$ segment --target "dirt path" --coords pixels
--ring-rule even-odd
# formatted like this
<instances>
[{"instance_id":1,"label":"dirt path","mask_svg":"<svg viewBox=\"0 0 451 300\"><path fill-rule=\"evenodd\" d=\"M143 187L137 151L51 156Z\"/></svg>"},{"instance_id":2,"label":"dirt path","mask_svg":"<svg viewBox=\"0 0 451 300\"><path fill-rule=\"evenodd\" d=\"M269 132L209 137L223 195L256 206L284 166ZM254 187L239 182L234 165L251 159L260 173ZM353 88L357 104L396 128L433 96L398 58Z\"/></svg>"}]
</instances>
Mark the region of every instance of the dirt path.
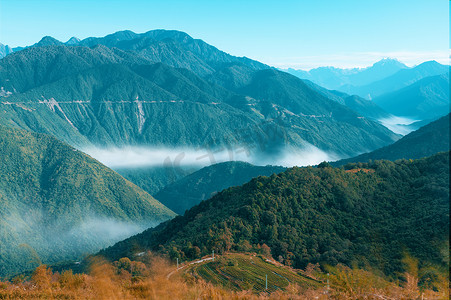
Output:
<instances>
[{"instance_id":1,"label":"dirt path","mask_svg":"<svg viewBox=\"0 0 451 300\"><path fill-rule=\"evenodd\" d=\"M182 266L181 266L175 270L171 272L167 275L167 279L168 279L176 272L188 266L200 263L211 260L215 259L213 257L209 257L207 258L202 259L195 261L193 261L187 264L185 264Z\"/></svg>"}]
</instances>

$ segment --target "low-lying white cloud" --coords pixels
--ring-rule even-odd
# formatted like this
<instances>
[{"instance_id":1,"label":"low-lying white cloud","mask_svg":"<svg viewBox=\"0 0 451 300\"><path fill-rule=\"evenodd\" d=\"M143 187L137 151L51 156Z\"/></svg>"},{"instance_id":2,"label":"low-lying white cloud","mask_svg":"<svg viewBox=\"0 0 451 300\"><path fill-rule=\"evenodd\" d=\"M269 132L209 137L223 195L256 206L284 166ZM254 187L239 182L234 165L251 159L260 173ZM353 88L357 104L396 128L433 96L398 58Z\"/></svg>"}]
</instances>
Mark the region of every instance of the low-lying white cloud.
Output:
<instances>
[{"instance_id":1,"label":"low-lying white cloud","mask_svg":"<svg viewBox=\"0 0 451 300\"><path fill-rule=\"evenodd\" d=\"M412 126L408 126L420 120L415 120L410 118L404 117L392 116L394 117L380 119L379 122L386 127L392 131L399 134L405 135L415 130Z\"/></svg>"},{"instance_id":2,"label":"low-lying white cloud","mask_svg":"<svg viewBox=\"0 0 451 300\"><path fill-rule=\"evenodd\" d=\"M0 230L5 230L11 251L19 252L27 258L41 260L45 263L53 263L63 260L81 259L84 255L95 253L103 248L110 246L124 239L141 232L147 228L156 226L160 222L149 220L142 220L138 221L126 220L91 212L85 212L79 219L71 215L61 216L49 222L49 213L37 208L22 208L18 210L0 212Z\"/></svg>"},{"instance_id":3,"label":"low-lying white cloud","mask_svg":"<svg viewBox=\"0 0 451 300\"><path fill-rule=\"evenodd\" d=\"M208 149L199 149L183 147L177 148L151 147L151 146L115 148L94 148L84 149L83 151L107 166L115 169L124 168L165 167L180 166L178 167L191 166L202 167L222 162L231 161L243 161L251 163L255 165L279 165L288 167L297 166L315 165L323 161L330 161L340 158L335 155L323 151L312 145L308 144L302 148L288 147L273 154L261 153L252 152L244 147L238 147L230 149L225 148L212 150Z\"/></svg>"}]
</instances>

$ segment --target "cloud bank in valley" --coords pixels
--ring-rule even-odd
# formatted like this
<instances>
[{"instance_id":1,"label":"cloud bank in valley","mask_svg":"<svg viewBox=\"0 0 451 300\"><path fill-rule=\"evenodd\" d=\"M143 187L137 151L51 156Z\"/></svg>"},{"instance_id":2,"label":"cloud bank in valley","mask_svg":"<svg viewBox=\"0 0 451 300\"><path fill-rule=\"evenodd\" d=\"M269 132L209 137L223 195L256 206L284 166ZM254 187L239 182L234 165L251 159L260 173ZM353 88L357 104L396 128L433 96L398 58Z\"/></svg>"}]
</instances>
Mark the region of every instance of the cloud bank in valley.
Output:
<instances>
[{"instance_id":1,"label":"cloud bank in valley","mask_svg":"<svg viewBox=\"0 0 451 300\"><path fill-rule=\"evenodd\" d=\"M389 129L394 132L403 135L405 135L415 130L412 126L408 126L420 120L415 120L410 118L404 117L393 116L393 117L381 119L379 121L381 124Z\"/></svg>"},{"instance_id":2,"label":"cloud bank in valley","mask_svg":"<svg viewBox=\"0 0 451 300\"><path fill-rule=\"evenodd\" d=\"M228 149L223 148L214 150L206 149L199 149L183 147L176 148L154 147L148 147L100 148L91 148L82 150L87 154L109 167L118 169L122 168L167 167L178 166L183 167L188 166L203 167L221 162L232 161L244 161L256 165L279 165L288 167L297 166L315 165L323 161L329 161L339 159L336 155L328 153L319 149L309 144L302 148L287 147L272 154L252 152L243 147Z\"/></svg>"}]
</instances>

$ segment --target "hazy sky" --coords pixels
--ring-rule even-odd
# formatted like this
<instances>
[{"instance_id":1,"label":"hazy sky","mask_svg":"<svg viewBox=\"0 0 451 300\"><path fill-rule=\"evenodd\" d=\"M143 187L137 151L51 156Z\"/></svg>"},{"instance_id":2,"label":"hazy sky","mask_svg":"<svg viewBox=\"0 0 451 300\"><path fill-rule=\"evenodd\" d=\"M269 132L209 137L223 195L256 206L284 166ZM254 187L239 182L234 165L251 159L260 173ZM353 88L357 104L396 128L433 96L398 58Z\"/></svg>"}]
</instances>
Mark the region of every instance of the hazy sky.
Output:
<instances>
[{"instance_id":1,"label":"hazy sky","mask_svg":"<svg viewBox=\"0 0 451 300\"><path fill-rule=\"evenodd\" d=\"M326 65L342 67L367 66L384 57L394 57L409 65L432 59L449 64L449 0L284 0L275 1L257 0L198 0L194 1L182 0L129 0L125 1L113 0L0 0L0 42L13 47L31 45L47 34L65 42L72 36L83 38L94 36L102 36L121 30L127 29L139 33L154 29L176 29L186 32L195 38L199 38L233 55L249 57L277 67L309 68Z\"/></svg>"}]
</instances>

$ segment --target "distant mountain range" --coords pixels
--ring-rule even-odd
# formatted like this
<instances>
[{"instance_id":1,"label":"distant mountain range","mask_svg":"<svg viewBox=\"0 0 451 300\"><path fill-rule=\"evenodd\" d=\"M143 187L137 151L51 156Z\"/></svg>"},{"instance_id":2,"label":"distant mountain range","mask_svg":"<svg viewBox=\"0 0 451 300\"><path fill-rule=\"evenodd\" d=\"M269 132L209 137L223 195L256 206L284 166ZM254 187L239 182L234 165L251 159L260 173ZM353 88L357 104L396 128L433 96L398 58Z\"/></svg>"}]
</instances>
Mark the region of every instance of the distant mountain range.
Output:
<instances>
[{"instance_id":1,"label":"distant mountain range","mask_svg":"<svg viewBox=\"0 0 451 300\"><path fill-rule=\"evenodd\" d=\"M308 72L292 70L287 71L297 76L329 98L345 105L362 115L380 121L387 126L387 119L390 124L397 117L403 117L413 120L430 121L446 115L450 111L449 90L449 66L442 65L434 61L426 62L412 68L407 67L394 60L385 59L368 68L347 70L330 68L321 68L312 70ZM321 84L334 90L328 90L317 85ZM410 126L414 129L419 128L414 124ZM381 72L385 67L387 72ZM401 123L395 126L402 126ZM364 80L358 76L363 76Z\"/></svg>"},{"instance_id":2,"label":"distant mountain range","mask_svg":"<svg viewBox=\"0 0 451 300\"><path fill-rule=\"evenodd\" d=\"M332 67L321 67L313 69L309 71L290 69L284 70L302 79L307 79L312 81L319 85L332 90L340 90L341 87L349 85L354 86L359 86L366 85L390 76L403 69L407 69L407 66L395 59L386 58L381 60L366 68L343 69Z\"/></svg>"},{"instance_id":3,"label":"distant mountain range","mask_svg":"<svg viewBox=\"0 0 451 300\"><path fill-rule=\"evenodd\" d=\"M441 75L449 73L449 66L442 65L434 61L430 61L422 63L414 67L410 68L401 63L396 60L390 59L383 59L370 67L362 69L339 69L331 67L323 67L307 71L288 69L286 71L300 78L309 80L328 89L341 91L351 95L356 95L368 99L372 99L387 93L393 92L414 83L419 80L427 77Z\"/></svg>"},{"instance_id":4,"label":"distant mountain range","mask_svg":"<svg viewBox=\"0 0 451 300\"><path fill-rule=\"evenodd\" d=\"M416 159L430 156L439 152L450 151L450 114L443 117L412 132L402 138L393 144L381 148L368 153L365 153L353 158L345 159L331 163L334 165L343 165L350 163L367 162L371 160L377 160L384 159L394 161L398 159Z\"/></svg>"},{"instance_id":5,"label":"distant mountain range","mask_svg":"<svg viewBox=\"0 0 451 300\"><path fill-rule=\"evenodd\" d=\"M390 76L363 86L347 86L340 89L345 92L359 95L366 98L372 99L387 93L390 93L403 88L416 82L417 81L427 77L441 75L449 73L449 66L442 65L434 61L428 61L412 68L403 69Z\"/></svg>"},{"instance_id":6,"label":"distant mountain range","mask_svg":"<svg viewBox=\"0 0 451 300\"><path fill-rule=\"evenodd\" d=\"M0 276L11 275L37 266L42 262L47 264L67 260L81 259L86 253L91 253L138 232L150 226L154 226L175 216L173 212L132 183L85 154L54 138L41 134L0 126L0 204Z\"/></svg>"},{"instance_id":7,"label":"distant mountain range","mask_svg":"<svg viewBox=\"0 0 451 300\"><path fill-rule=\"evenodd\" d=\"M399 137L376 122L362 117L351 109L330 99L294 76L273 69L249 59L233 57L203 42L177 31L156 30L141 34L120 32L101 38L89 38L78 42L74 38L71 43L85 46L67 46L47 36L33 46L7 56L0 61L0 123L19 127L29 130L51 134L79 148L97 146L182 146L214 148L227 147L247 147L270 153L288 146L303 148L310 145L337 156L350 156L392 143ZM189 53L192 59L185 58Z\"/></svg>"}]
</instances>

